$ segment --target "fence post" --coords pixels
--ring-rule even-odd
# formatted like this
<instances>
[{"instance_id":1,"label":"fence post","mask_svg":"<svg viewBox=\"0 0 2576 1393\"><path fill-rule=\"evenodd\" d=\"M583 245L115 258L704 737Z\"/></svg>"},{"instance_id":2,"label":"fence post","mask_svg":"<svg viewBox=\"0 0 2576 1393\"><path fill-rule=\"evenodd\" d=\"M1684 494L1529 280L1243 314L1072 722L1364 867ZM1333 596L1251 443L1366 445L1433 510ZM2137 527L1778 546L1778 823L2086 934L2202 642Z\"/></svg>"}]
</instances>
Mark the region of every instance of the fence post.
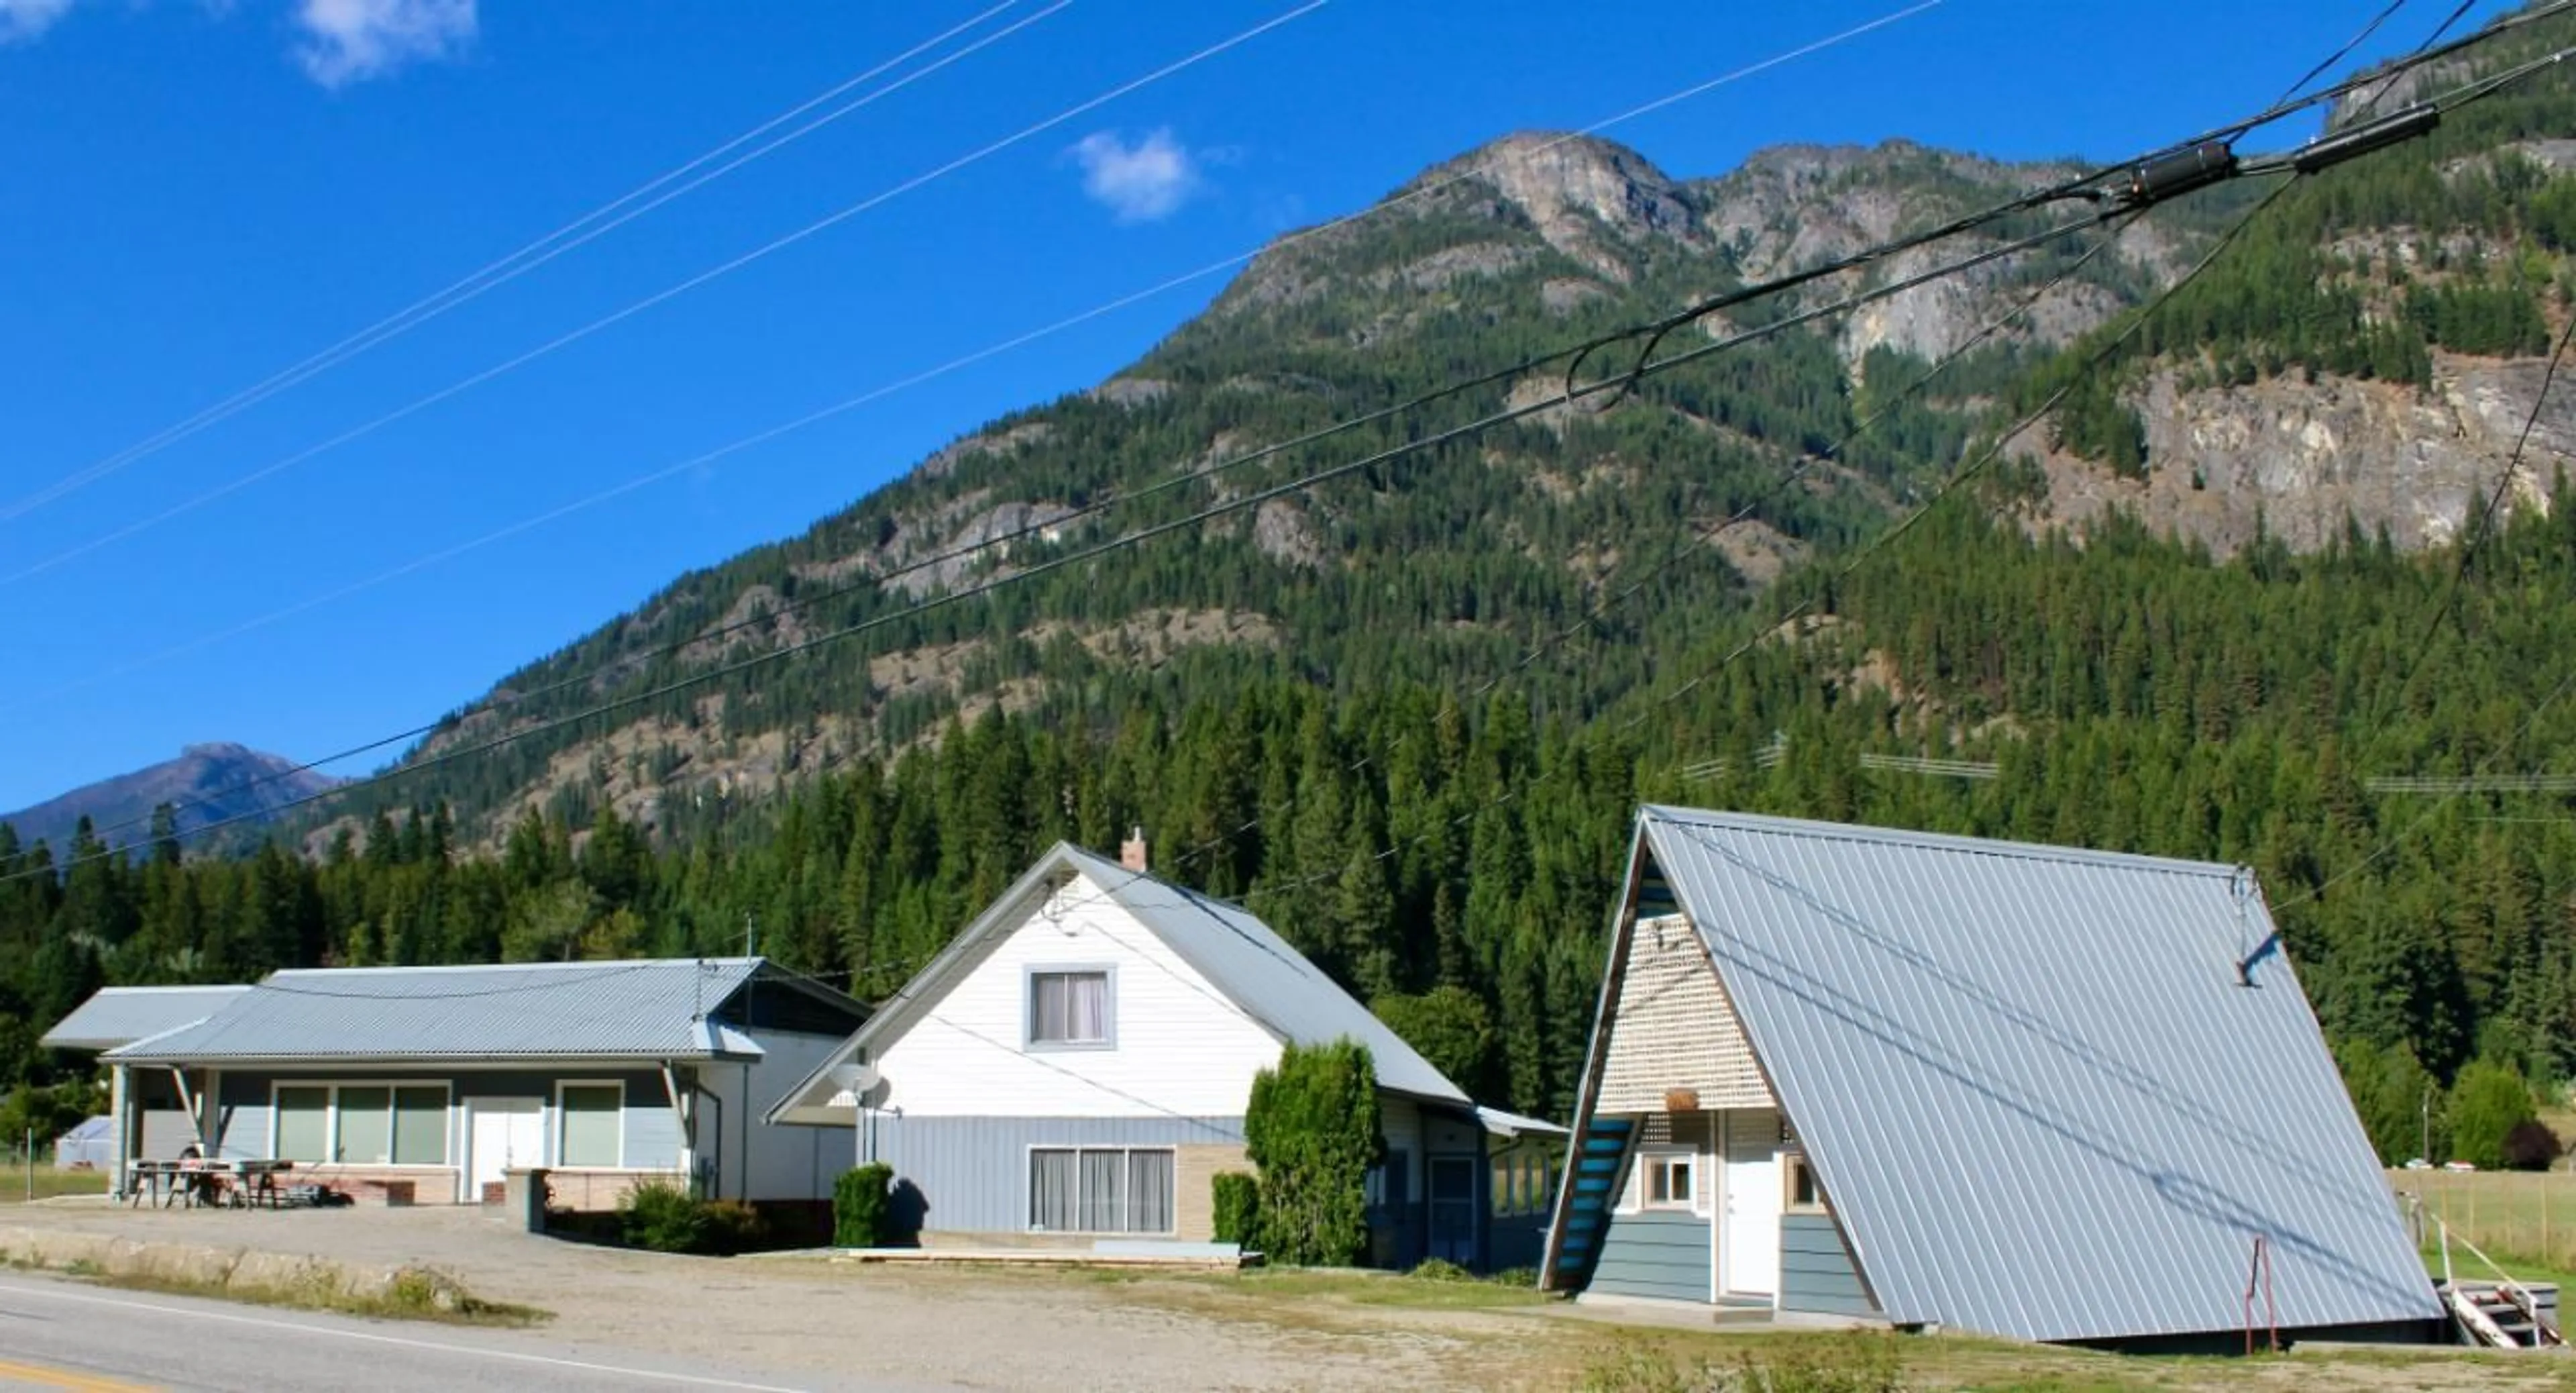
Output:
<instances>
[{"instance_id":1,"label":"fence post","mask_svg":"<svg viewBox=\"0 0 2576 1393\"><path fill-rule=\"evenodd\" d=\"M33 1147L33 1130L31 1126L25 1133L26 1193L27 1202L32 1203L35 1198L36 1183L35 1178L35 1157Z\"/></svg>"}]
</instances>

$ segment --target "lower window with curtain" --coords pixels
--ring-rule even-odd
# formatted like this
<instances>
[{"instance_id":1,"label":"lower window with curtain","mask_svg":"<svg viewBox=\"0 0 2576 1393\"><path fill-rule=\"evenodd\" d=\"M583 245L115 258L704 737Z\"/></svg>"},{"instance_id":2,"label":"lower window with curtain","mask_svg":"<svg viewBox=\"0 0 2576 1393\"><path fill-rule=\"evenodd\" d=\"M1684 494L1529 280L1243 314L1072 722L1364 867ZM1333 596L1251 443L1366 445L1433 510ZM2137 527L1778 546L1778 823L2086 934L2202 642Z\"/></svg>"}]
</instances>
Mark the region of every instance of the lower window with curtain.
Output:
<instances>
[{"instance_id":1,"label":"lower window with curtain","mask_svg":"<svg viewBox=\"0 0 2576 1393\"><path fill-rule=\"evenodd\" d=\"M1039 1232L1124 1234L1169 1234L1174 1226L1175 1151L1171 1148L1041 1147L1029 1151L1029 1229Z\"/></svg>"}]
</instances>

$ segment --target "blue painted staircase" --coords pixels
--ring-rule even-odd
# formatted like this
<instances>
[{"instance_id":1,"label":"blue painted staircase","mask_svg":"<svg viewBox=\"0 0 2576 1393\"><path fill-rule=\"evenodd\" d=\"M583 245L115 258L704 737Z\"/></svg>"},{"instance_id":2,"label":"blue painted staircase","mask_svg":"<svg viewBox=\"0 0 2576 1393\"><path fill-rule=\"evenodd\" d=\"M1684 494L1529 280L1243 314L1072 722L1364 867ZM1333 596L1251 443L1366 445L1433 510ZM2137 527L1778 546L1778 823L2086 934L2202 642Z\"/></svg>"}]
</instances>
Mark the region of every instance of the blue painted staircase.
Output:
<instances>
[{"instance_id":1,"label":"blue painted staircase","mask_svg":"<svg viewBox=\"0 0 2576 1393\"><path fill-rule=\"evenodd\" d=\"M1635 1127L1627 1118L1594 1116L1585 1127L1571 1182L1570 1205L1548 1287L1562 1291L1576 1291L1587 1285L1599 1255Z\"/></svg>"}]
</instances>

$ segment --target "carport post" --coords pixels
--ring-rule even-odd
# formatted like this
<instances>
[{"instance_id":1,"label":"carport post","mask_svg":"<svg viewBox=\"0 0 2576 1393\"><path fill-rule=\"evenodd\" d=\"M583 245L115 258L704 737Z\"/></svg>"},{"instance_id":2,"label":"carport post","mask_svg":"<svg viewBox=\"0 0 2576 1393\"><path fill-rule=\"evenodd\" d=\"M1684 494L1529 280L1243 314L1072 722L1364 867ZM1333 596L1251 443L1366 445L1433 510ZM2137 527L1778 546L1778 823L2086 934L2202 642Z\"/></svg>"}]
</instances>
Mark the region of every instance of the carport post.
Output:
<instances>
[{"instance_id":1,"label":"carport post","mask_svg":"<svg viewBox=\"0 0 2576 1393\"><path fill-rule=\"evenodd\" d=\"M129 1119L130 1097L129 1066L119 1063L111 1067L110 1103L114 1121L114 1150L111 1160L111 1194L120 1199L126 1195L129 1165L133 1144Z\"/></svg>"}]
</instances>

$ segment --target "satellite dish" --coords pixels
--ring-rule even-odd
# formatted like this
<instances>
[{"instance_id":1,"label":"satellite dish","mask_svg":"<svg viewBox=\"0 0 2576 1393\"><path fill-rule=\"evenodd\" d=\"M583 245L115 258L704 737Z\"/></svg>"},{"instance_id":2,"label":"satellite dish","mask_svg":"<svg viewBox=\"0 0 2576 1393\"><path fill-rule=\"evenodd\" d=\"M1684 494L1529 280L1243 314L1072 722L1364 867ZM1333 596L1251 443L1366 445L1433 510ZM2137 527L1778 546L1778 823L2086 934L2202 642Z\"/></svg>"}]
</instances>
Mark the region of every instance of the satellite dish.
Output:
<instances>
[{"instance_id":1,"label":"satellite dish","mask_svg":"<svg viewBox=\"0 0 2576 1393\"><path fill-rule=\"evenodd\" d=\"M839 1093L855 1098L874 1088L881 1081L882 1075L873 1066L853 1061L835 1066L829 1075Z\"/></svg>"}]
</instances>

